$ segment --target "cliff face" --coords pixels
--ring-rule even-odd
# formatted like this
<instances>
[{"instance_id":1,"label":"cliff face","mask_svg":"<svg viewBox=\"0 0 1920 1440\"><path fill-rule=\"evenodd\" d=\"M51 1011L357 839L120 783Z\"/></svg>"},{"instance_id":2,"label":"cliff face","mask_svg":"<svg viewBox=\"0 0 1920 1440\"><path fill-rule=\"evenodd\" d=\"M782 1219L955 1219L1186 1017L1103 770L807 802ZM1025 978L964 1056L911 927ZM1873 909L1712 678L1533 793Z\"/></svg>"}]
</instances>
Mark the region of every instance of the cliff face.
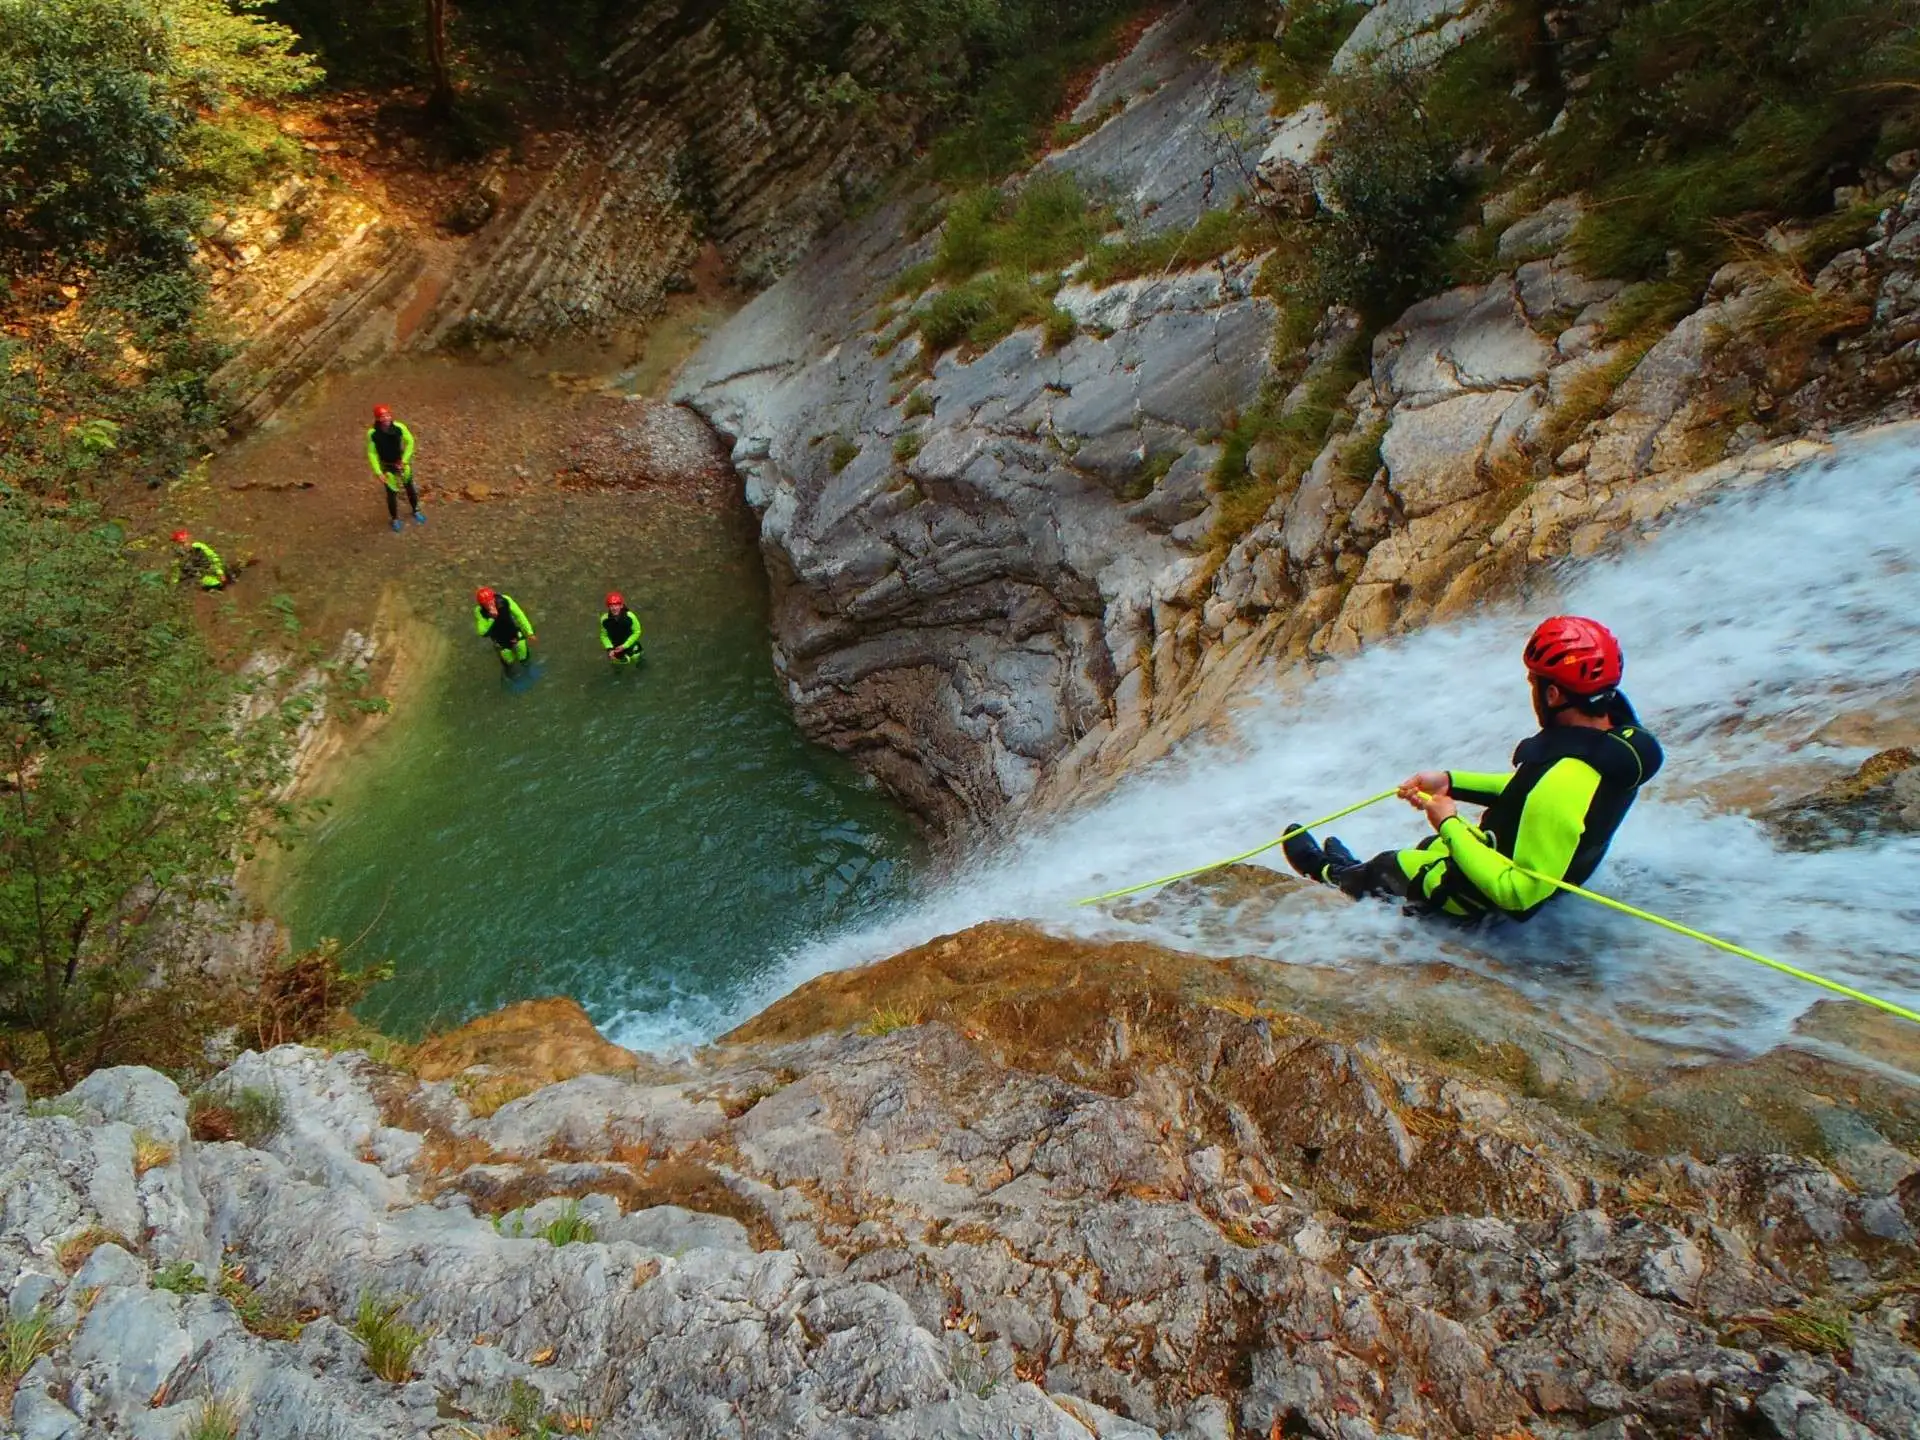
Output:
<instances>
[{"instance_id":1,"label":"cliff face","mask_svg":"<svg viewBox=\"0 0 1920 1440\"><path fill-rule=\"evenodd\" d=\"M1148 277L1103 290L1072 285L1055 302L1087 330L1053 351L1038 329L1021 330L980 356L923 356L917 335L890 347L874 326L893 277L932 248L901 239L912 203L904 198L836 234L732 322L687 368L678 393L732 438L775 583L775 654L803 723L815 736L852 751L924 814L944 823L983 819L1033 788L1044 768L1105 722L1154 606L1204 578L1206 477L1217 452L1198 439L1260 393L1276 309L1252 291L1257 265L1220 266ZM1075 113L1086 119L1127 107L1046 166L1120 198L1142 234L1170 233L1244 193L1272 123L1252 79L1192 53L1203 32L1193 14L1180 10L1148 31L1135 53L1100 79ZM906 413L915 392L934 405L924 425ZM1162 454L1182 457L1154 483L1149 466ZM932 362L924 387L914 373L922 358Z\"/></svg>"},{"instance_id":2,"label":"cliff face","mask_svg":"<svg viewBox=\"0 0 1920 1440\"><path fill-rule=\"evenodd\" d=\"M1577 195L1529 210L1521 186L1487 202L1485 231L1498 242L1491 280L1428 298L1376 333L1359 382L1335 381L1358 318L1332 310L1293 369L1281 413L1332 400L1351 412L1297 479L1257 446L1246 468L1278 489L1257 522L1222 531L1215 483L1223 434L1274 378L1274 302L1255 290L1259 248L1097 287L1068 271L1056 301L1077 332L1056 349L1037 325L985 349L928 355L886 325L895 279L932 253L934 238L910 239L907 201L838 231L697 355L678 392L732 440L776 583L775 656L809 732L855 754L918 810L941 824L983 820L1013 803L1052 804L1125 771L1216 716L1251 667L1271 659L1331 655L1475 604L1537 563L1615 543L1708 492L1808 458L1833 426L1911 411L1920 199L1898 195L1865 244L1802 276L1788 263L1796 238L1719 273L1699 310L1652 330L1630 319L1619 285L1583 276L1567 246L1583 209ZM1249 72L1220 69L1198 13L1176 9L1103 75L1074 118L1095 128L1034 173L1071 172L1138 237L1172 233L1243 198L1280 210L1318 204L1329 112L1316 100L1276 117ZM1388 3L1374 8L1332 61L1336 75L1375 58L1424 63L1488 23L1495 5ZM1794 307L1834 318L1851 339L1781 344L1779 316ZM1879 183L1909 182L1920 156L1901 156ZM1562 15L1567 57L1585 43Z\"/></svg>"},{"instance_id":3,"label":"cliff face","mask_svg":"<svg viewBox=\"0 0 1920 1440\"><path fill-rule=\"evenodd\" d=\"M536 343L647 321L687 279L699 249L710 241L738 279L762 284L787 267L907 155L922 117L910 103L883 92L872 106L854 109L811 93L791 56L743 54L728 35L716 5L686 1L643 8L606 59L602 114L575 132L532 137L522 150L447 173L433 168L417 140L376 141L371 117L340 114L344 104L286 117L285 126L308 150L312 169L331 178L290 180L250 211L218 217L204 245L219 311L244 349L222 374L235 431L256 426L315 376L398 350L488 339ZM856 77L885 66L885 47L878 41L848 58Z\"/></svg>"},{"instance_id":4,"label":"cliff face","mask_svg":"<svg viewBox=\"0 0 1920 1440\"><path fill-rule=\"evenodd\" d=\"M292 1047L243 1056L191 1099L151 1070L108 1070L38 1107L0 1088L0 1274L19 1341L5 1373L15 1434L173 1436L211 1410L248 1437L512 1435L986 1437L1218 1440L1238 1434L1608 1437L1736 1425L1753 1434L1895 1437L1920 1427L1912 1274L1920 1197L1889 1145L1847 1185L1818 1163L1776 1155L1707 1163L1606 1147L1503 1087L1270 1008L1266 966L1237 967L1137 946L1100 947L990 927L801 991L717 1049L677 1066L637 1060L601 1042L570 1003L537 1002L425 1047L406 1070ZM904 1008L834 1032L877 998ZM1074 982L1052 997L1033 987L1035 973Z\"/></svg>"}]
</instances>

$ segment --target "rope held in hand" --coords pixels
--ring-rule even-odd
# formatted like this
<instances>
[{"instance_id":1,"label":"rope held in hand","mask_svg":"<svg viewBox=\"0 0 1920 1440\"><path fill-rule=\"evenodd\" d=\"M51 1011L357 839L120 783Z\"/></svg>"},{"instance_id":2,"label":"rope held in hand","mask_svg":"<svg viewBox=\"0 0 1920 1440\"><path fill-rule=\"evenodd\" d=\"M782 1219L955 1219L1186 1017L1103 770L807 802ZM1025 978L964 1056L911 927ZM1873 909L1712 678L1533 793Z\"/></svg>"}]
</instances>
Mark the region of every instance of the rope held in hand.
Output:
<instances>
[{"instance_id":1,"label":"rope held in hand","mask_svg":"<svg viewBox=\"0 0 1920 1440\"><path fill-rule=\"evenodd\" d=\"M1084 906L1128 896L1245 861L1265 853L1297 835L1328 824L1397 796L1397 788L1388 790L1328 815L1295 827L1269 842L1239 855L1082 900L1077 903Z\"/></svg>"}]
</instances>

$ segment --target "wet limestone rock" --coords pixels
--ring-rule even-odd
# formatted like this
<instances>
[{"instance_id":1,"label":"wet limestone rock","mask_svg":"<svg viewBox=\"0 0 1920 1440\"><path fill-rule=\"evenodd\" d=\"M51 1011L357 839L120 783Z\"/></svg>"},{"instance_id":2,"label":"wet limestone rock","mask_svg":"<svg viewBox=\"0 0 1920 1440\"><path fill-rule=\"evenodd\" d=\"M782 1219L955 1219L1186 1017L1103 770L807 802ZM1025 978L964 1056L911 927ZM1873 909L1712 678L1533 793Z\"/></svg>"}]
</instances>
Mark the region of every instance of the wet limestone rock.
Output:
<instances>
[{"instance_id":1,"label":"wet limestone rock","mask_svg":"<svg viewBox=\"0 0 1920 1440\"><path fill-rule=\"evenodd\" d=\"M1920 755L1910 748L1900 747L1879 752L1863 762L1855 774L1835 782L1805 798L1775 807L1760 816L1789 844L1799 848L1817 849L1885 836L1920 833Z\"/></svg>"},{"instance_id":2,"label":"wet limestone rock","mask_svg":"<svg viewBox=\"0 0 1920 1440\"><path fill-rule=\"evenodd\" d=\"M872 1003L848 975L825 976L703 1054L634 1075L580 1075L476 1118L454 1085L295 1047L246 1057L216 1082L272 1092L282 1123L252 1145L183 1138L174 1157L139 1179L138 1216L124 1216L126 1116L170 1126L186 1102L164 1077L119 1070L43 1114L10 1086L0 1100L0 1284L15 1315L39 1309L54 1323L52 1350L19 1380L11 1418L23 1434L172 1435L208 1400L232 1404L250 1436L455 1437L517 1416L612 1437L777 1435L1210 1437L1228 1433L1580 1436L1699 1428L1726 1414L1825 1424L1830 1411L1868 1437L1906 1436L1920 1422L1910 1273L1920 1191L1844 1185L1818 1164L1778 1155L1652 1158L1600 1144L1510 1090L1268 1006L1256 971L1141 946L1079 946L1068 970L1058 940L993 926L888 961L874 983L929 1007L921 1023L883 1036L845 1027ZM419 1344L378 1376L354 1321L364 1296L395 1306ZM62 1245L111 1218L133 1230L69 1275ZM1802 1311L1849 1315L1851 1355L1811 1347ZM196 1195L192 1206L154 1206L146 1187L163 1170Z\"/></svg>"}]
</instances>

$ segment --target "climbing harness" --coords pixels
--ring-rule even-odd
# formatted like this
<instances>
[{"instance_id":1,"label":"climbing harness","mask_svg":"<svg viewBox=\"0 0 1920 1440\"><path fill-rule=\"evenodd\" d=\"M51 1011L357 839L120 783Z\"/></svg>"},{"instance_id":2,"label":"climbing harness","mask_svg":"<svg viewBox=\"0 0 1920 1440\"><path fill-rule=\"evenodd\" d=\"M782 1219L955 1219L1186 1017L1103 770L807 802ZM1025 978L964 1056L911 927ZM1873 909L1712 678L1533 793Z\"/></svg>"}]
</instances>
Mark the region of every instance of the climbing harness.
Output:
<instances>
[{"instance_id":1,"label":"climbing harness","mask_svg":"<svg viewBox=\"0 0 1920 1440\"><path fill-rule=\"evenodd\" d=\"M1078 905L1085 906L1131 895L1249 860L1279 846L1295 836L1326 825L1362 810L1396 797L1399 791L1395 787L1329 815L1294 827L1275 839L1254 849L1229 858L1079 901Z\"/></svg>"}]
</instances>

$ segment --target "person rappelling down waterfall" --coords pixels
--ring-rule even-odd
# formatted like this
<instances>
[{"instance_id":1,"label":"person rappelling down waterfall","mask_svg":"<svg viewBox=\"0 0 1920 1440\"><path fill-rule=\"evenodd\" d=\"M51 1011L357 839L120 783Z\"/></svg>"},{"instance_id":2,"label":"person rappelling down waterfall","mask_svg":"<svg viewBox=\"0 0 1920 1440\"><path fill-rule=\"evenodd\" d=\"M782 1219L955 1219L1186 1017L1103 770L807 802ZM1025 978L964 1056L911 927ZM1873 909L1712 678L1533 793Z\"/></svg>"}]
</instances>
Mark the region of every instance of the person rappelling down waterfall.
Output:
<instances>
[{"instance_id":1,"label":"person rappelling down waterfall","mask_svg":"<svg viewBox=\"0 0 1920 1440\"><path fill-rule=\"evenodd\" d=\"M474 616L476 634L486 638L496 647L503 669L510 672L514 664L528 661L530 643L535 639L532 624L524 611L512 597L488 587L476 590Z\"/></svg>"},{"instance_id":2,"label":"person rappelling down waterfall","mask_svg":"<svg viewBox=\"0 0 1920 1440\"><path fill-rule=\"evenodd\" d=\"M644 658L641 621L627 606L622 594L616 591L606 595L606 609L599 622L600 639L608 658L616 664L632 664Z\"/></svg>"},{"instance_id":3,"label":"person rappelling down waterfall","mask_svg":"<svg viewBox=\"0 0 1920 1440\"><path fill-rule=\"evenodd\" d=\"M1321 843L1303 830L1283 843L1284 855L1298 874L1336 887L1350 896L1404 900L1410 912L1468 921L1490 916L1526 920L1559 891L1525 870L1580 885L1596 870L1640 790L1662 767L1662 750L1619 689L1624 666L1621 648L1608 628L1588 618L1562 616L1541 623L1523 653L1541 730L1515 748L1512 773L1420 772L1399 786L1398 796L1424 812L1436 833L1416 848L1381 853L1362 863L1334 836ZM1478 827L1458 816L1462 802L1486 807Z\"/></svg>"}]
</instances>

